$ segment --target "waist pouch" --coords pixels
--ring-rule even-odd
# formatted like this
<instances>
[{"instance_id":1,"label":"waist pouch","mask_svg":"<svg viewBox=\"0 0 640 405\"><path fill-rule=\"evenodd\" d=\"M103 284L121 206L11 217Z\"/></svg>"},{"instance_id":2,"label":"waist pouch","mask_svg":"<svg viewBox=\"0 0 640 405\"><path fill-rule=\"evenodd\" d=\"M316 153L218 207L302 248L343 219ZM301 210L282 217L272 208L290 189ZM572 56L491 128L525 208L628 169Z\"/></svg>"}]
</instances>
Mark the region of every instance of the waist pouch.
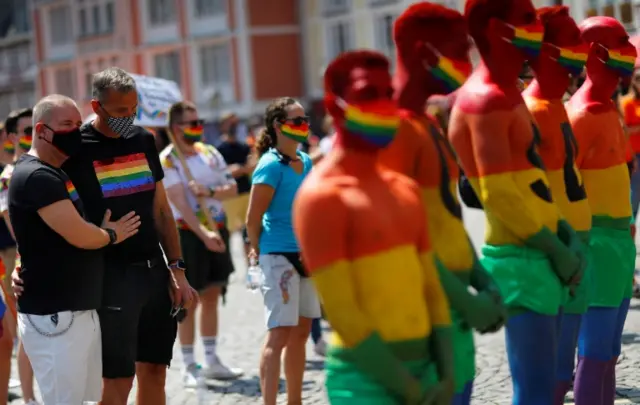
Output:
<instances>
[{"instance_id":1,"label":"waist pouch","mask_svg":"<svg viewBox=\"0 0 640 405\"><path fill-rule=\"evenodd\" d=\"M301 256L300 252L272 252L268 254L270 255L283 256L290 262L298 274L303 278L307 278L308 276L302 262Z\"/></svg>"}]
</instances>

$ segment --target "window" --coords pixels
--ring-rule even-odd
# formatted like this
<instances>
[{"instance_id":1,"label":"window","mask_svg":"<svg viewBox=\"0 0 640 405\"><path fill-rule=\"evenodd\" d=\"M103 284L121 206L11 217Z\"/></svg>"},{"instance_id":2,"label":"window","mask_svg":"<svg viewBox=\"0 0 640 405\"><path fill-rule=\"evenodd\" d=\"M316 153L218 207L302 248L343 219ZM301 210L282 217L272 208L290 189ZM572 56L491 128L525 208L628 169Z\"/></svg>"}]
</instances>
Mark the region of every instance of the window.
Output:
<instances>
[{"instance_id":1,"label":"window","mask_svg":"<svg viewBox=\"0 0 640 405\"><path fill-rule=\"evenodd\" d=\"M350 4L350 0L325 0L325 13L339 13L346 12L349 8Z\"/></svg>"},{"instance_id":2,"label":"window","mask_svg":"<svg viewBox=\"0 0 640 405\"><path fill-rule=\"evenodd\" d=\"M56 91L59 94L65 95L69 97L74 97L74 82L73 84L74 77L72 68L64 68L56 70L54 79L55 83Z\"/></svg>"},{"instance_id":3,"label":"window","mask_svg":"<svg viewBox=\"0 0 640 405\"><path fill-rule=\"evenodd\" d=\"M26 1L13 1L14 13L14 27L17 33L24 33L30 31L30 22L28 6Z\"/></svg>"},{"instance_id":4,"label":"window","mask_svg":"<svg viewBox=\"0 0 640 405\"><path fill-rule=\"evenodd\" d=\"M227 0L195 0L195 7L194 14L196 18L207 17L225 13L226 12L225 1Z\"/></svg>"},{"instance_id":5,"label":"window","mask_svg":"<svg viewBox=\"0 0 640 405\"><path fill-rule=\"evenodd\" d=\"M72 38L72 27L70 9L68 6L61 6L51 9L49 16L49 21L50 39L52 45L62 45L71 42Z\"/></svg>"},{"instance_id":6,"label":"window","mask_svg":"<svg viewBox=\"0 0 640 405\"><path fill-rule=\"evenodd\" d=\"M172 80L180 84L181 80L180 63L180 57L178 51L175 51L163 54L158 54L154 56L154 60L155 72L156 76L169 80Z\"/></svg>"},{"instance_id":7,"label":"window","mask_svg":"<svg viewBox=\"0 0 640 405\"><path fill-rule=\"evenodd\" d=\"M93 98L92 97L93 75L90 71L89 71L88 70L86 74L85 72L85 83L86 97L89 99Z\"/></svg>"},{"instance_id":8,"label":"window","mask_svg":"<svg viewBox=\"0 0 640 405\"><path fill-rule=\"evenodd\" d=\"M94 33L98 33L102 32L101 25L101 13L100 6L95 4L92 8L92 19L93 31Z\"/></svg>"},{"instance_id":9,"label":"window","mask_svg":"<svg viewBox=\"0 0 640 405\"><path fill-rule=\"evenodd\" d=\"M379 51L383 53L392 60L395 60L395 47L393 37L393 25L397 16L388 14L380 16L374 20L375 46Z\"/></svg>"},{"instance_id":10,"label":"window","mask_svg":"<svg viewBox=\"0 0 640 405\"><path fill-rule=\"evenodd\" d=\"M112 32L114 29L114 3L111 1L105 5L105 24L106 22L105 31L108 32Z\"/></svg>"},{"instance_id":11,"label":"window","mask_svg":"<svg viewBox=\"0 0 640 405\"><path fill-rule=\"evenodd\" d=\"M330 60L342 53L347 51L353 48L351 31L347 21L341 21L328 26L328 53L327 58Z\"/></svg>"},{"instance_id":12,"label":"window","mask_svg":"<svg viewBox=\"0 0 640 405\"><path fill-rule=\"evenodd\" d=\"M87 13L85 8L81 8L78 13L79 23L79 35L82 37L87 35L88 34L88 30Z\"/></svg>"},{"instance_id":13,"label":"window","mask_svg":"<svg viewBox=\"0 0 640 405\"><path fill-rule=\"evenodd\" d=\"M175 0L147 0L148 9L149 17L149 21L152 26L157 25L163 25L174 22L176 17L175 8Z\"/></svg>"},{"instance_id":14,"label":"window","mask_svg":"<svg viewBox=\"0 0 640 405\"><path fill-rule=\"evenodd\" d=\"M203 85L228 84L231 80L230 53L228 45L207 45L209 46L204 46L199 49L200 69L200 83Z\"/></svg>"}]
</instances>

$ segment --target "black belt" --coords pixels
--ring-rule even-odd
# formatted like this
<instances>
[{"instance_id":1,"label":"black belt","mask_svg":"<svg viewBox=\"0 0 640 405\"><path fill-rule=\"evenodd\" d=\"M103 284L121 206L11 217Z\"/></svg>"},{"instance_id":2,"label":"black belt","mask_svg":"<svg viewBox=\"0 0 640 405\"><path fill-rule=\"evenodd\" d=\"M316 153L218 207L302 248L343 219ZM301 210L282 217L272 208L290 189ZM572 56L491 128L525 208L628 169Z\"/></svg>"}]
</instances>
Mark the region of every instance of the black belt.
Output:
<instances>
[{"instance_id":1,"label":"black belt","mask_svg":"<svg viewBox=\"0 0 640 405\"><path fill-rule=\"evenodd\" d=\"M285 257L292 265L296 271L300 276L300 277L307 278L308 276L302 262L301 255L299 252L271 252L270 255L276 255Z\"/></svg>"},{"instance_id":2,"label":"black belt","mask_svg":"<svg viewBox=\"0 0 640 405\"><path fill-rule=\"evenodd\" d=\"M166 265L164 258L158 257L150 259L141 261L131 262L127 263L128 266L149 268L153 268L162 264Z\"/></svg>"}]
</instances>

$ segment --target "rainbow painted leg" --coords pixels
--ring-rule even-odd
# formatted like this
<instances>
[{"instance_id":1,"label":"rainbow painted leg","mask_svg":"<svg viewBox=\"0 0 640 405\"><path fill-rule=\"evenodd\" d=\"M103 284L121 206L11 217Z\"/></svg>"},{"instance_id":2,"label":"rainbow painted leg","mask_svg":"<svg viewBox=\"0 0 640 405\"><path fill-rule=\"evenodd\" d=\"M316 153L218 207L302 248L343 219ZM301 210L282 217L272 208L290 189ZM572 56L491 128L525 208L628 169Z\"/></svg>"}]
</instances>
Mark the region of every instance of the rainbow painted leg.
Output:
<instances>
[{"instance_id":1,"label":"rainbow painted leg","mask_svg":"<svg viewBox=\"0 0 640 405\"><path fill-rule=\"evenodd\" d=\"M554 405L560 405L564 403L564 399L571 386L575 364L576 351L582 315L565 313L560 317L559 328L558 357L558 364L556 378L556 384L554 396Z\"/></svg>"},{"instance_id":2,"label":"rainbow painted leg","mask_svg":"<svg viewBox=\"0 0 640 405\"><path fill-rule=\"evenodd\" d=\"M471 399L473 388L473 381L471 381L467 383L466 382L463 392L459 393L456 393L452 402L452 405L468 405L471 403Z\"/></svg>"},{"instance_id":3,"label":"rainbow painted leg","mask_svg":"<svg viewBox=\"0 0 640 405\"><path fill-rule=\"evenodd\" d=\"M533 312L524 312L509 318L506 327L506 339L508 359L513 382L513 405L539 405L552 404L555 381L557 354L557 316L544 315Z\"/></svg>"},{"instance_id":4,"label":"rainbow painted leg","mask_svg":"<svg viewBox=\"0 0 640 405\"><path fill-rule=\"evenodd\" d=\"M580 358L576 374L574 386L574 395L576 403L583 405L608 405L613 404L613 398L605 401L605 392L611 392L611 381L607 382L609 388L604 387L607 373L614 355L613 349L616 339L618 319L620 308L600 307L590 307L587 312L583 315L578 342L578 350Z\"/></svg>"},{"instance_id":5,"label":"rainbow painted leg","mask_svg":"<svg viewBox=\"0 0 640 405\"><path fill-rule=\"evenodd\" d=\"M621 341L625 323L630 303L630 299L624 299L618 310L617 320L612 350L613 352L613 357L610 362L605 376L604 387L604 394L605 404L614 402L616 394L616 377L615 370L618 358L621 352Z\"/></svg>"}]
</instances>

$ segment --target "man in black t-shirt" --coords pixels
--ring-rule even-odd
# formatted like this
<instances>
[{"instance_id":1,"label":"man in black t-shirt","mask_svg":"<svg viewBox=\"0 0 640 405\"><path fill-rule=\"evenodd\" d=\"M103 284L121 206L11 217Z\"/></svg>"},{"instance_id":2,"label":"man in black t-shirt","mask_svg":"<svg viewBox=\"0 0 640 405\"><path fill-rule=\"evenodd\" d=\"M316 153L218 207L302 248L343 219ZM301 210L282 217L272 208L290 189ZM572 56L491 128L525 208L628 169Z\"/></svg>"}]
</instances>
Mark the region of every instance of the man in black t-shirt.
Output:
<instances>
[{"instance_id":1,"label":"man in black t-shirt","mask_svg":"<svg viewBox=\"0 0 640 405\"><path fill-rule=\"evenodd\" d=\"M45 404L79 404L85 401L100 401L102 369L100 327L96 310L101 306L104 264L101 248L109 244L115 244L134 234L141 223L134 213L129 213L116 223L109 221L110 213L106 214L100 222L102 228L85 221L83 207L73 184L60 167L65 160L79 150L81 115L74 101L64 96L54 95L43 98L35 107L33 117L35 135L31 151L18 159L9 188L9 214L21 257L21 276L24 289L17 301L18 325L25 350L29 358Z\"/></svg>"},{"instance_id":2,"label":"man in black t-shirt","mask_svg":"<svg viewBox=\"0 0 640 405\"><path fill-rule=\"evenodd\" d=\"M245 251L247 257L250 248L247 234L243 224L246 214L251 183L250 176L255 168L256 162L249 145L237 139L236 132L238 120L236 116L232 114L224 118L221 123L222 141L217 148L224 158L230 172L236 181L238 193L237 197L226 202L225 206L230 223L230 230L237 231L236 224L242 224L243 237L245 242Z\"/></svg>"},{"instance_id":3,"label":"man in black t-shirt","mask_svg":"<svg viewBox=\"0 0 640 405\"><path fill-rule=\"evenodd\" d=\"M94 225L100 222L106 210L110 210L116 218L133 210L141 217L141 225L137 234L123 243L105 250L106 265L102 308L99 312L102 330L103 370L104 385L103 402L110 405L126 405L134 374L137 374L139 404L163 404L165 400L164 384L167 368L171 362L177 328L176 315L181 307L189 308L196 294L186 281L176 225L162 182L164 176L152 133L133 125L138 105L138 96L133 78L119 68L109 68L94 75L92 108L97 115L96 120L81 127L82 141L80 153L62 166L73 182L84 204L88 218ZM165 262L160 244L169 263Z\"/></svg>"}]
</instances>

